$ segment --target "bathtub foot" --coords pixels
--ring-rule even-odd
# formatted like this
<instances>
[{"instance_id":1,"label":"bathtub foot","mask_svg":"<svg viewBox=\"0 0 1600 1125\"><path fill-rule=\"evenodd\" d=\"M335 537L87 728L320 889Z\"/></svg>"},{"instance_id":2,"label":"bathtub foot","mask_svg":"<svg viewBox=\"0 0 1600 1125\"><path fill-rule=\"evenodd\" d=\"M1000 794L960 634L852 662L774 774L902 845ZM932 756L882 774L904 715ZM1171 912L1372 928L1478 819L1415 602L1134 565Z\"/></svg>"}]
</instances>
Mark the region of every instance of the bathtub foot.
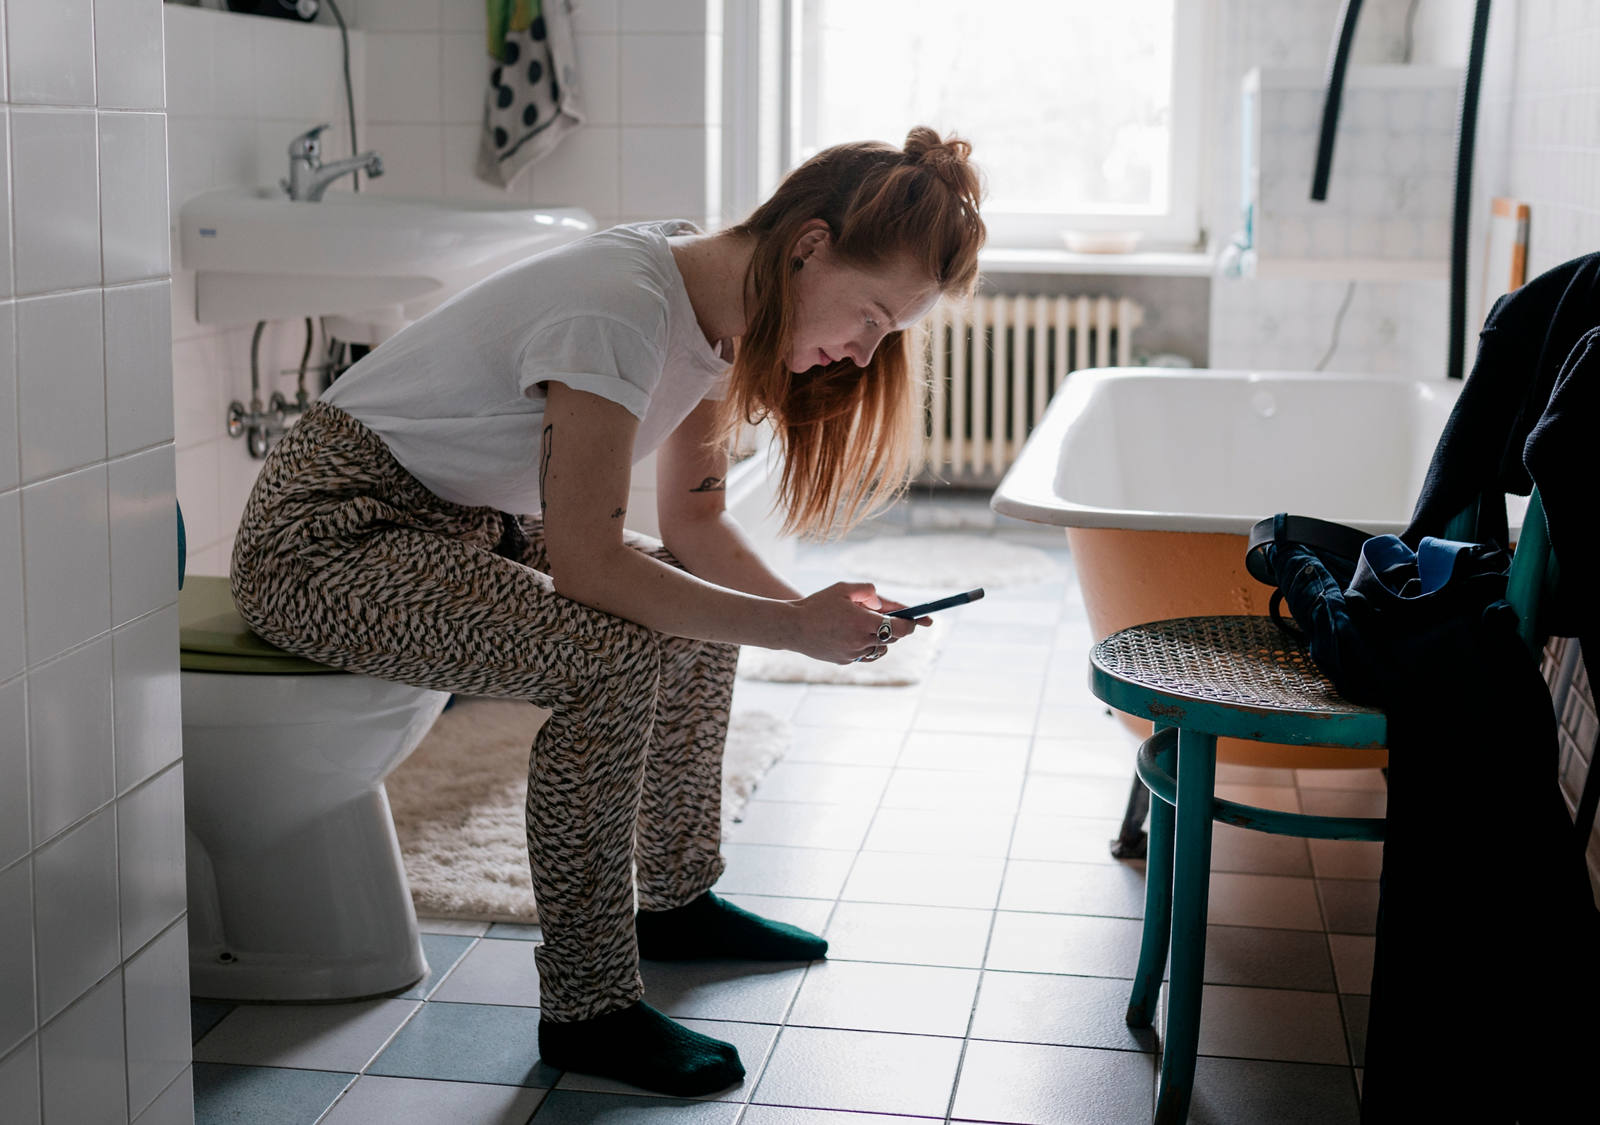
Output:
<instances>
[{"instance_id":1,"label":"bathtub foot","mask_svg":"<svg viewBox=\"0 0 1600 1125\"><path fill-rule=\"evenodd\" d=\"M1125 813L1118 835L1110 844L1111 856L1118 859L1142 859L1147 857L1148 837L1142 826L1149 811L1150 793L1136 773L1133 779Z\"/></svg>"}]
</instances>

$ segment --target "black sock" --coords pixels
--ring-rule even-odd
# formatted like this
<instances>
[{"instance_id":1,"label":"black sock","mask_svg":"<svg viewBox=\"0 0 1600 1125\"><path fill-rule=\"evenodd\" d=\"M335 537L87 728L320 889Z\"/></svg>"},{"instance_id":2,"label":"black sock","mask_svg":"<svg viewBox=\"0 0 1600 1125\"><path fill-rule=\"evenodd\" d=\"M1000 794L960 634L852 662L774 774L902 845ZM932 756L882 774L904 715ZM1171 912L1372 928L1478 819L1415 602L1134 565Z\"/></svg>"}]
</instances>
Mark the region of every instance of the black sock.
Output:
<instances>
[{"instance_id":1,"label":"black sock","mask_svg":"<svg viewBox=\"0 0 1600 1125\"><path fill-rule=\"evenodd\" d=\"M762 918L708 892L681 907L664 911L639 911L635 923L641 957L658 960L679 960L715 958L786 961L814 960L826 956L828 941L792 925Z\"/></svg>"},{"instance_id":2,"label":"black sock","mask_svg":"<svg viewBox=\"0 0 1600 1125\"><path fill-rule=\"evenodd\" d=\"M724 1089L740 1081L745 1073L734 1046L689 1030L641 1001L626 1008L585 1020L557 1024L541 1018L537 1035L542 1060L555 1068L617 1079L645 1089L674 1096L698 1096Z\"/></svg>"}]
</instances>

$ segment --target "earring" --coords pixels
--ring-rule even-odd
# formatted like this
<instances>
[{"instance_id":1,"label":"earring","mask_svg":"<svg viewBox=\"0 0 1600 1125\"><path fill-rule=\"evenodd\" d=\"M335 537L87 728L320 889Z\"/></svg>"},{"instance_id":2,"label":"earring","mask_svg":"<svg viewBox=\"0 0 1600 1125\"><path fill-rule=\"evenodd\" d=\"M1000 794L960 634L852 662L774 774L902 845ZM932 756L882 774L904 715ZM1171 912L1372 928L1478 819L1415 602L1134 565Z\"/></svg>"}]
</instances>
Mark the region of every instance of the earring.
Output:
<instances>
[{"instance_id":1,"label":"earring","mask_svg":"<svg viewBox=\"0 0 1600 1125\"><path fill-rule=\"evenodd\" d=\"M794 258L792 264L792 270L797 271L803 267L804 261L800 258Z\"/></svg>"}]
</instances>

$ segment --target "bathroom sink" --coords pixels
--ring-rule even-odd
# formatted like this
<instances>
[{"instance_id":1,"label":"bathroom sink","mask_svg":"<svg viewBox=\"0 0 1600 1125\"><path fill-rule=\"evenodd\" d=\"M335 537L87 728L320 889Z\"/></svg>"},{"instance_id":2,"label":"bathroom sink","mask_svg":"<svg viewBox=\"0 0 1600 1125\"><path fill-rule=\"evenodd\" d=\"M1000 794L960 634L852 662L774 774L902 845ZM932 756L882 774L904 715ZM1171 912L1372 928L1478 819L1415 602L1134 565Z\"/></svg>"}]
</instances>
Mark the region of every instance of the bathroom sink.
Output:
<instances>
[{"instance_id":1,"label":"bathroom sink","mask_svg":"<svg viewBox=\"0 0 1600 1125\"><path fill-rule=\"evenodd\" d=\"M185 202L180 213L181 266L196 271L196 317L200 323L246 323L269 319L336 316L341 339L375 344L474 282L511 263L592 232L597 224L589 212L577 207L551 207L337 192L316 203L291 201L278 188L231 188L204 193Z\"/></svg>"}]
</instances>

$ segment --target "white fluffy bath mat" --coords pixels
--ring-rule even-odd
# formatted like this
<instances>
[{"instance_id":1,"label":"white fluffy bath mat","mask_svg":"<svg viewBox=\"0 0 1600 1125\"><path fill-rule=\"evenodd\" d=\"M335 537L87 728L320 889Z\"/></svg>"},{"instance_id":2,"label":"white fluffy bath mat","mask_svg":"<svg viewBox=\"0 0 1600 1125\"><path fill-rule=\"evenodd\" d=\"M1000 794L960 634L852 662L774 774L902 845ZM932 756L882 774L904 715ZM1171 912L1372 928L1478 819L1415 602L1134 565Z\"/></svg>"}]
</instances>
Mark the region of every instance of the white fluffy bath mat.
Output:
<instances>
[{"instance_id":1,"label":"white fluffy bath mat","mask_svg":"<svg viewBox=\"0 0 1600 1125\"><path fill-rule=\"evenodd\" d=\"M537 915L528 867L524 815L529 750L534 736L549 713L524 702L461 697L441 716L416 750L385 782L412 895L419 916L535 924ZM763 712L746 712L733 715L725 752L722 815L724 838L760 779L790 744L789 724Z\"/></svg>"},{"instance_id":2,"label":"white fluffy bath mat","mask_svg":"<svg viewBox=\"0 0 1600 1125\"><path fill-rule=\"evenodd\" d=\"M1061 566L1044 551L982 535L912 535L873 538L841 551L834 565L841 579L863 579L885 584L884 594L904 598L900 585L951 593L975 587L993 588L1049 581L1061 576Z\"/></svg>"},{"instance_id":3,"label":"white fluffy bath mat","mask_svg":"<svg viewBox=\"0 0 1600 1125\"><path fill-rule=\"evenodd\" d=\"M934 623L891 645L886 655L876 661L840 665L814 659L796 652L749 647L742 647L737 672L738 677L754 680L793 683L848 684L866 686L903 686L918 683L927 673L938 650L943 624L935 617Z\"/></svg>"}]
</instances>

